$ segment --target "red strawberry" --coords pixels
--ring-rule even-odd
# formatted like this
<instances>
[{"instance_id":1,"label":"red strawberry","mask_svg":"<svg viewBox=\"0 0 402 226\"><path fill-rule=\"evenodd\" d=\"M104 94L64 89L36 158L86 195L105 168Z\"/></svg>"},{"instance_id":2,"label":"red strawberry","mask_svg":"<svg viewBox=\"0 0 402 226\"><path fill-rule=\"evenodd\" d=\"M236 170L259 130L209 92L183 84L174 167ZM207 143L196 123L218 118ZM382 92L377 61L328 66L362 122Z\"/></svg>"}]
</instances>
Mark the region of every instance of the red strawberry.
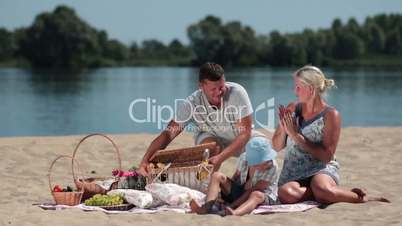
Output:
<instances>
[{"instance_id":1,"label":"red strawberry","mask_svg":"<svg viewBox=\"0 0 402 226\"><path fill-rule=\"evenodd\" d=\"M53 189L54 192L62 192L63 189L58 185L56 185Z\"/></svg>"}]
</instances>

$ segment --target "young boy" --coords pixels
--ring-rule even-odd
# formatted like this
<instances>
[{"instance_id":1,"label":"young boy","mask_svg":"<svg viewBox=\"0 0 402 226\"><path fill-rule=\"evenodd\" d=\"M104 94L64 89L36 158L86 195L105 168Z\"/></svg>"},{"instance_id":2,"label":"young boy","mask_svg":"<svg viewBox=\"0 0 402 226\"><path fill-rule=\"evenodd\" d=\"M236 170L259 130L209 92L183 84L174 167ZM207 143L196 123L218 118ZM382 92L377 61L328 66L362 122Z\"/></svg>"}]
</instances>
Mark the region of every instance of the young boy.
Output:
<instances>
[{"instance_id":1,"label":"young boy","mask_svg":"<svg viewBox=\"0 0 402 226\"><path fill-rule=\"evenodd\" d=\"M193 199L190 203L192 211L199 214L203 214L214 213L224 215L242 215L250 213L260 204L275 204L277 197L278 167L275 159L276 153L271 147L268 141L265 137L254 137L249 140L245 147L245 152L239 158L237 169L235 173L231 179L227 177L221 172L217 172L213 173L208 189L206 199L206 203L200 207ZM219 193L222 200L218 200Z\"/></svg>"}]
</instances>

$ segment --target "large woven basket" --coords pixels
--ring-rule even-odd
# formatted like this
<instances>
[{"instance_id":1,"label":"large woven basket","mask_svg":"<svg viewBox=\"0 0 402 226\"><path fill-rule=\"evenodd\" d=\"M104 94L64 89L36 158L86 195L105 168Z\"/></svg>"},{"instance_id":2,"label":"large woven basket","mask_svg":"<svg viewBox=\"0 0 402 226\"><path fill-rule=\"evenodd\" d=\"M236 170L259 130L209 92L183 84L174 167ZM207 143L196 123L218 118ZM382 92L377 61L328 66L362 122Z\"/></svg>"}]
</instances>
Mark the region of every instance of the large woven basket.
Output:
<instances>
[{"instance_id":1,"label":"large woven basket","mask_svg":"<svg viewBox=\"0 0 402 226\"><path fill-rule=\"evenodd\" d=\"M148 183L158 182L159 183L172 183L188 187L202 192L206 191L213 169L213 165L203 162L203 153L208 148L210 157L217 155L216 142L210 143L184 148L169 150L161 150L154 154L150 159L150 163L148 166ZM164 167L158 168L154 166L160 165L160 163L164 164Z\"/></svg>"},{"instance_id":2,"label":"large woven basket","mask_svg":"<svg viewBox=\"0 0 402 226\"><path fill-rule=\"evenodd\" d=\"M63 155L61 155L54 159L49 168L48 173L48 177L49 187L51 194L53 197L57 205L63 205L74 206L80 204L83 194L83 190L81 187L81 191L63 192L54 192L52 188L53 187L51 177L52 170L54 165L59 159L64 158L70 158L74 160L71 156Z\"/></svg>"},{"instance_id":3,"label":"large woven basket","mask_svg":"<svg viewBox=\"0 0 402 226\"><path fill-rule=\"evenodd\" d=\"M119 177L106 176L104 177L94 177L78 178L76 174L75 175L74 161L72 161L72 170L75 183L78 189L84 188L83 200L89 199L96 194L105 194L109 191L113 189L117 189L118 183L120 179ZM74 150L73 155L73 159L75 159L78 150L81 144L86 140L92 137L96 136L104 138L111 143L114 149L117 156L118 164L118 169L121 170L121 161L120 152L117 146L113 140L107 136L103 134L95 133L97 134L92 134L88 135L81 139ZM113 179L114 181L109 189L105 189L94 182L99 181L110 180L108 179Z\"/></svg>"}]
</instances>

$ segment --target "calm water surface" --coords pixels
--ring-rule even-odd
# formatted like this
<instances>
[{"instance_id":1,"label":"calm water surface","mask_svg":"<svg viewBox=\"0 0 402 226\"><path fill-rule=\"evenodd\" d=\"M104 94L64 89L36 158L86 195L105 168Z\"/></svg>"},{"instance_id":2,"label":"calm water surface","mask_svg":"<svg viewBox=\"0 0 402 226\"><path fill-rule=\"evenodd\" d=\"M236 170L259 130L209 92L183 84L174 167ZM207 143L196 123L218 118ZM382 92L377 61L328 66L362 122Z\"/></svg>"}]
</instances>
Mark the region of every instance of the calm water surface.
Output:
<instances>
[{"instance_id":1,"label":"calm water surface","mask_svg":"<svg viewBox=\"0 0 402 226\"><path fill-rule=\"evenodd\" d=\"M155 133L159 131L157 123L134 123L130 117L129 108L132 101L139 99L150 100L150 109L165 105L174 107L174 100L178 98L184 98L197 89L197 70L193 68L159 67L133 67L129 68L108 68L85 71L79 74L72 74L56 72L36 72L20 69L0 69L0 136L64 135L73 134L82 134L94 132L115 133L129 133L148 132ZM328 76L335 79L338 88L329 92L327 99L329 103L338 108L341 113L344 127L353 126L402 126L402 73L398 71L374 70L338 70L324 69ZM295 68L272 69L268 68L251 68L226 71L227 80L242 84L247 90L255 108L273 97L275 105L286 104L295 99L293 92L293 81L291 75ZM138 118L146 118L147 105L141 102L131 112ZM267 122L267 113L272 107L268 108L255 114L255 119L262 123ZM169 112L165 109L160 116L165 119L169 117ZM159 117L155 114L154 119L157 121Z\"/></svg>"}]
</instances>

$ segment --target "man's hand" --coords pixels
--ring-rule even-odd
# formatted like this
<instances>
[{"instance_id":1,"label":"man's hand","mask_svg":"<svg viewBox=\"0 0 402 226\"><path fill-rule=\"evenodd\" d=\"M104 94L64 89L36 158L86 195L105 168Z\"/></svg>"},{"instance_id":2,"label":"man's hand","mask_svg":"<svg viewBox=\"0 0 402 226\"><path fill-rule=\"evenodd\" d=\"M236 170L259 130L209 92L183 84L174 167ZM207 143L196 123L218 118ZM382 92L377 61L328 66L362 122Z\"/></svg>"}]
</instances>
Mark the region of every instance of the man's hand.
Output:
<instances>
[{"instance_id":1,"label":"man's hand","mask_svg":"<svg viewBox=\"0 0 402 226\"><path fill-rule=\"evenodd\" d=\"M209 163L213 165L214 167L214 172L219 170L220 167L223 161L222 160L219 154L214 156L210 158L209 159Z\"/></svg>"},{"instance_id":2,"label":"man's hand","mask_svg":"<svg viewBox=\"0 0 402 226\"><path fill-rule=\"evenodd\" d=\"M149 159L159 150L166 148L171 141L178 135L182 132L184 128L182 127L177 123L173 120L171 120L168 125L166 129L160 133L158 137L152 141L152 142L148 148L139 166L138 173L142 175L143 176L147 176L148 174L147 167L149 164Z\"/></svg>"},{"instance_id":3,"label":"man's hand","mask_svg":"<svg viewBox=\"0 0 402 226\"><path fill-rule=\"evenodd\" d=\"M140 165L138 170L137 171L139 174L145 177L148 176L147 165L148 167L148 162L146 162L142 161Z\"/></svg>"}]
</instances>

